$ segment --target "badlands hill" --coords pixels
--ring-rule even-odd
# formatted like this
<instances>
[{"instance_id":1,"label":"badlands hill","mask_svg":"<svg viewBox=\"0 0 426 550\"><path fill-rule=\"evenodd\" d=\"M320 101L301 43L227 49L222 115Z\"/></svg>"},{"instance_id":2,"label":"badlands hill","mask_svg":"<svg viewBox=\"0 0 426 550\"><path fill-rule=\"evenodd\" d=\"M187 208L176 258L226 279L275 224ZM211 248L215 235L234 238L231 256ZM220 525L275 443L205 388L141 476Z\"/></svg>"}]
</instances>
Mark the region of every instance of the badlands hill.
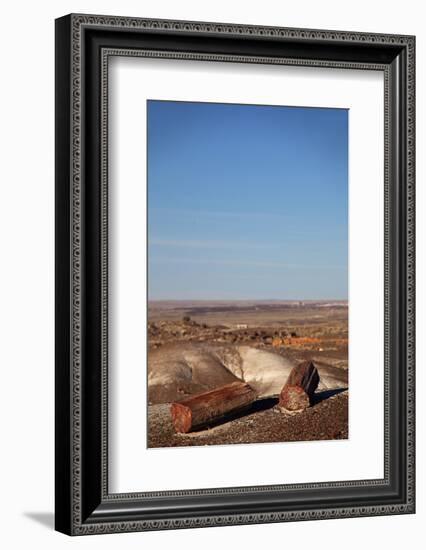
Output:
<instances>
[{"instance_id":1,"label":"badlands hill","mask_svg":"<svg viewBox=\"0 0 426 550\"><path fill-rule=\"evenodd\" d=\"M292 368L297 361L274 352L243 345L223 345L214 343L182 342L150 350L148 365L148 398L150 404L168 403L180 400L193 394L213 389L237 380L244 381L256 390L259 400L278 396ZM347 370L336 367L323 365L318 363L317 367L320 375L320 383L318 391L343 388L347 388L348 382Z\"/></svg>"}]
</instances>

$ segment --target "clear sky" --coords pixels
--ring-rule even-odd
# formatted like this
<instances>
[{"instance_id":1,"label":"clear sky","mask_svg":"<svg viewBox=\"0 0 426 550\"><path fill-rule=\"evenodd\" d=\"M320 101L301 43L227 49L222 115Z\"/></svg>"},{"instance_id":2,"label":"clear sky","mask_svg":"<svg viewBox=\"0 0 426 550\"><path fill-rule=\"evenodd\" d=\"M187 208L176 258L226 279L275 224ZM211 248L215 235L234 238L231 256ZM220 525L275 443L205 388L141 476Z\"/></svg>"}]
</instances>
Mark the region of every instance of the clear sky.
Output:
<instances>
[{"instance_id":1,"label":"clear sky","mask_svg":"<svg viewBox=\"0 0 426 550\"><path fill-rule=\"evenodd\" d=\"M157 101L149 100L148 106L148 290L150 299L347 299L348 284L348 110L333 109Z\"/></svg>"}]
</instances>

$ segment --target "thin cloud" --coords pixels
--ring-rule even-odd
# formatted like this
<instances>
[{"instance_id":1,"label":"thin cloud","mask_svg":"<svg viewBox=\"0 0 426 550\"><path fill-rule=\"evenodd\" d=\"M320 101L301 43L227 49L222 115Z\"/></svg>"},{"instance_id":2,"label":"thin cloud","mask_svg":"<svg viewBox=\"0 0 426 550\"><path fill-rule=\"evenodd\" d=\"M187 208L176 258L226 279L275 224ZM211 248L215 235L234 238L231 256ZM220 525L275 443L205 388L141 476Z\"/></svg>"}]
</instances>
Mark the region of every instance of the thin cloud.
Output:
<instances>
[{"instance_id":1,"label":"thin cloud","mask_svg":"<svg viewBox=\"0 0 426 550\"><path fill-rule=\"evenodd\" d=\"M155 263L164 264L171 263L185 265L183 264L218 265L238 266L245 267L257 267L297 269L316 270L347 270L348 266L324 265L316 265L290 264L281 262L238 260L194 259L196 258L190 259L186 258L183 260L180 258L150 258L150 264Z\"/></svg>"},{"instance_id":2,"label":"thin cloud","mask_svg":"<svg viewBox=\"0 0 426 550\"><path fill-rule=\"evenodd\" d=\"M278 213L253 211L255 212L243 211L236 212L232 211L202 210L173 208L150 208L151 213L157 211L157 212L174 213L187 216L195 216L219 218L232 219L249 219L258 218L267 219L276 218L281 220L284 218L292 218L296 217L294 213L282 212Z\"/></svg>"},{"instance_id":3,"label":"thin cloud","mask_svg":"<svg viewBox=\"0 0 426 550\"><path fill-rule=\"evenodd\" d=\"M168 247L210 249L264 249L279 248L278 245L274 245L269 243L265 244L247 243L242 242L222 241L189 240L161 239L153 238L148 241L149 246Z\"/></svg>"}]
</instances>

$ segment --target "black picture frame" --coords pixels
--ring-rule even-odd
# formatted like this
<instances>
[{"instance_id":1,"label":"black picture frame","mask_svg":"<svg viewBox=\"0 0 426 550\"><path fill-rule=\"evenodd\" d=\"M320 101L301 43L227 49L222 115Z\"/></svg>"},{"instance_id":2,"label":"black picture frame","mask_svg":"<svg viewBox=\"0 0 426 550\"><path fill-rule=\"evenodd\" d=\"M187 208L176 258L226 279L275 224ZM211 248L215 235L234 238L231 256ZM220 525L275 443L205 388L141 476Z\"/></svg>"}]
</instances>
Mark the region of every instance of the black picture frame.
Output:
<instances>
[{"instance_id":1,"label":"black picture frame","mask_svg":"<svg viewBox=\"0 0 426 550\"><path fill-rule=\"evenodd\" d=\"M72 14L56 20L56 428L56 513L56 530L75 535L256 523L415 513L414 404L414 262L415 40L413 36L269 27ZM119 494L108 494L107 443L108 380L107 375L107 180L106 128L108 117L108 100L106 92L108 57L112 55L134 55L138 53L150 57L222 60L230 62L273 63L352 69L372 69L384 72L385 139L384 144L385 174L384 196L385 216L385 383L384 479L164 492Z\"/></svg>"}]
</instances>

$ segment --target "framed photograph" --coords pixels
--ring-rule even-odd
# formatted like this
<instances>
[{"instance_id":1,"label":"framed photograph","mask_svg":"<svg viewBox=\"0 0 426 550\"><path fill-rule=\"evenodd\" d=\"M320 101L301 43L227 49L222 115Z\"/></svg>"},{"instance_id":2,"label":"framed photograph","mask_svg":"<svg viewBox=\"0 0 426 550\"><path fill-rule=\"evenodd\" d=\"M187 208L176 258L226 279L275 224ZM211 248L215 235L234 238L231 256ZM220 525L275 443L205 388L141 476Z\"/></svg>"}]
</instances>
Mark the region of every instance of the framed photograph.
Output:
<instances>
[{"instance_id":1,"label":"framed photograph","mask_svg":"<svg viewBox=\"0 0 426 550\"><path fill-rule=\"evenodd\" d=\"M414 513L414 273L415 37L408 36L71 14L56 22L56 530L73 535Z\"/></svg>"}]
</instances>

